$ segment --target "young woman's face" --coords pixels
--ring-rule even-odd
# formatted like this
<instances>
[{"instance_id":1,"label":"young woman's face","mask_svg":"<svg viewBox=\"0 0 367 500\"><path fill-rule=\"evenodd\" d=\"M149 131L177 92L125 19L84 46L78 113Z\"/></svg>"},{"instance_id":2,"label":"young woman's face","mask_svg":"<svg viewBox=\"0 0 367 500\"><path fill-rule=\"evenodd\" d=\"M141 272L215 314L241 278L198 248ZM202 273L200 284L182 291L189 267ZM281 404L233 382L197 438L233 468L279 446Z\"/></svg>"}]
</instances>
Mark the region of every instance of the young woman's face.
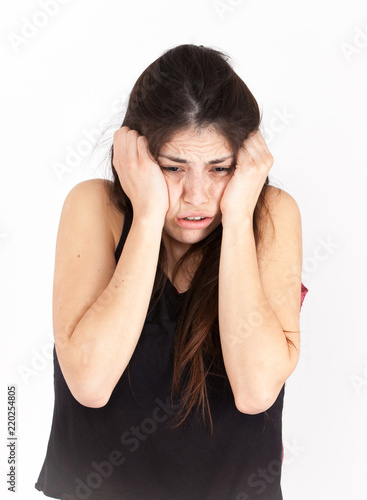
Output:
<instances>
[{"instance_id":1,"label":"young woman's face","mask_svg":"<svg viewBox=\"0 0 367 500\"><path fill-rule=\"evenodd\" d=\"M157 160L165 177L169 196L169 208L167 212L163 232L163 236L168 245L174 245L176 254L182 254L194 243L202 240L216 228L221 222L220 201L225 188L234 173L235 157L232 149L225 138L212 129L204 128L198 133L194 133L191 129L178 133L160 149ZM200 222L190 222L182 219L188 216L204 216L204 220Z\"/></svg>"}]
</instances>

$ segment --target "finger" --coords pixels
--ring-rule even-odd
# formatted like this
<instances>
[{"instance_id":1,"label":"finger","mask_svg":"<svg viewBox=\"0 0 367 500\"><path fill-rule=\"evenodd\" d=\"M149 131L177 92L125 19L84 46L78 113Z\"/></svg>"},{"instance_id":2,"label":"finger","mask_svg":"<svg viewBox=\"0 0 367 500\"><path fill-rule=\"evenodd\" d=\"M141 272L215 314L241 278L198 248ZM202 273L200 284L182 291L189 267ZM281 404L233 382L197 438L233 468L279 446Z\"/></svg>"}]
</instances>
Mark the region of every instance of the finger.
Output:
<instances>
[{"instance_id":1,"label":"finger","mask_svg":"<svg viewBox=\"0 0 367 500\"><path fill-rule=\"evenodd\" d=\"M121 158L122 156L126 154L126 139L127 127L123 127L114 132L113 149L113 160L114 162Z\"/></svg>"},{"instance_id":2,"label":"finger","mask_svg":"<svg viewBox=\"0 0 367 500\"><path fill-rule=\"evenodd\" d=\"M260 152L265 151L267 150L267 146L263 137L260 131L256 129L256 131L250 134L245 140L243 144L247 149L255 149L259 151Z\"/></svg>"},{"instance_id":3,"label":"finger","mask_svg":"<svg viewBox=\"0 0 367 500\"><path fill-rule=\"evenodd\" d=\"M242 165L254 164L254 160L247 149L243 147L240 147L237 154L236 161L236 167Z\"/></svg>"},{"instance_id":4,"label":"finger","mask_svg":"<svg viewBox=\"0 0 367 500\"><path fill-rule=\"evenodd\" d=\"M256 129L255 133L252 133L244 142L242 147L246 149L255 162L261 162L259 161L267 162L272 157L270 152L264 139L260 131Z\"/></svg>"},{"instance_id":5,"label":"finger","mask_svg":"<svg viewBox=\"0 0 367 500\"><path fill-rule=\"evenodd\" d=\"M139 135L137 131L133 130L129 130L127 133L126 140L126 155L129 165L136 164L138 159L137 138L138 140Z\"/></svg>"},{"instance_id":6,"label":"finger","mask_svg":"<svg viewBox=\"0 0 367 500\"><path fill-rule=\"evenodd\" d=\"M149 158L148 147L148 142L145 136L139 136L138 139L137 143L138 155L140 159L147 159L148 156Z\"/></svg>"}]
</instances>

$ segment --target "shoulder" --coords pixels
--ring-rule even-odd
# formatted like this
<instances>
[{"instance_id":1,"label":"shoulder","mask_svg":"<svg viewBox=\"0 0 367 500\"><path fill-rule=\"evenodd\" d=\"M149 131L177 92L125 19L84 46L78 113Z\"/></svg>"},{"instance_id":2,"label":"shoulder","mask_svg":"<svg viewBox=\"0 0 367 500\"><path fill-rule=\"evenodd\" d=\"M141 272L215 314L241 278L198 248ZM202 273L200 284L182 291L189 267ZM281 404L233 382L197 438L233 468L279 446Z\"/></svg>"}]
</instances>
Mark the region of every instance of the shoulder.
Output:
<instances>
[{"instance_id":1,"label":"shoulder","mask_svg":"<svg viewBox=\"0 0 367 500\"><path fill-rule=\"evenodd\" d=\"M269 250L278 240L294 237L299 240L301 236L301 215L298 204L292 195L286 191L277 187L269 185L265 193L265 201L268 212L262 213L261 222L262 243L261 247L262 251Z\"/></svg>"},{"instance_id":2,"label":"shoulder","mask_svg":"<svg viewBox=\"0 0 367 500\"><path fill-rule=\"evenodd\" d=\"M114 247L115 249L117 247L120 237L124 220L124 214L115 207L110 197L110 189L113 183L109 179L96 178L83 181L77 184L71 189L66 198L65 203L71 200L75 201L77 200L88 210L89 206L98 207L100 215L104 220L108 232L113 241Z\"/></svg>"},{"instance_id":3,"label":"shoulder","mask_svg":"<svg viewBox=\"0 0 367 500\"><path fill-rule=\"evenodd\" d=\"M68 193L67 198L85 196L89 198L95 197L96 201L100 201L102 202L106 200L108 191L107 190L109 181L104 179L94 178L96 179L91 179L80 182L74 186Z\"/></svg>"},{"instance_id":4,"label":"shoulder","mask_svg":"<svg viewBox=\"0 0 367 500\"><path fill-rule=\"evenodd\" d=\"M99 178L93 178L95 179L90 179L80 182L73 187L70 192L75 191L88 193L89 192L99 193L101 197L108 198L108 188L113 184L111 180Z\"/></svg>"},{"instance_id":5,"label":"shoulder","mask_svg":"<svg viewBox=\"0 0 367 500\"><path fill-rule=\"evenodd\" d=\"M275 186L269 185L265 193L265 197L270 209L272 213L282 212L283 211L293 213L299 213L298 205L296 201L292 195L286 191Z\"/></svg>"},{"instance_id":6,"label":"shoulder","mask_svg":"<svg viewBox=\"0 0 367 500\"><path fill-rule=\"evenodd\" d=\"M279 224L295 223L300 222L301 214L297 203L293 196L285 190L273 186L269 186L265 193L265 200L271 217L274 223Z\"/></svg>"}]
</instances>

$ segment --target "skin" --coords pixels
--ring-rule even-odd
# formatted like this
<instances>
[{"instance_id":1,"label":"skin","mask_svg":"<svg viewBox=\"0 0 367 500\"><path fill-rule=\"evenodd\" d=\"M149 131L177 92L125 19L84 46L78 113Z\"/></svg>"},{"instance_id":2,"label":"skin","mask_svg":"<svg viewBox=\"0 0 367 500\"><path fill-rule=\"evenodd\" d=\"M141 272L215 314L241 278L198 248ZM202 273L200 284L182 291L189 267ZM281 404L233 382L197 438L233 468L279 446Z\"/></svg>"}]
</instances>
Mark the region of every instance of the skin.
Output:
<instances>
[{"instance_id":1,"label":"skin","mask_svg":"<svg viewBox=\"0 0 367 500\"><path fill-rule=\"evenodd\" d=\"M234 172L235 159L233 151L226 138L210 128L205 128L197 132L190 129L176 134L172 139L161 148L157 159L166 180L169 198L169 208L166 214L162 235L170 260L170 268L185 253L192 244L202 240L218 227L222 219L220 203L223 193ZM177 223L177 217L186 211L202 212L208 213L215 218L205 229L190 229L181 227ZM161 154L187 160L186 164L164 158ZM217 164L208 165L209 161L229 157L229 158ZM223 168L232 168L224 172ZM164 169L171 166L169 170Z\"/></svg>"}]
</instances>

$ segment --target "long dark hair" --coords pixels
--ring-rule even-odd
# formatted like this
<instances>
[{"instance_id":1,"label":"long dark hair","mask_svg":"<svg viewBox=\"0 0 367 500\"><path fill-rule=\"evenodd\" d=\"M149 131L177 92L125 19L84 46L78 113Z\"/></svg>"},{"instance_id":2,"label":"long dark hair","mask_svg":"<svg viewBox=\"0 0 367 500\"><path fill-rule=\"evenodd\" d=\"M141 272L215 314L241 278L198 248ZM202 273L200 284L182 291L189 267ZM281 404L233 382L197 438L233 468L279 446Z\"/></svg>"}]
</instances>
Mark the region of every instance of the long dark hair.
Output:
<instances>
[{"instance_id":1,"label":"long dark hair","mask_svg":"<svg viewBox=\"0 0 367 500\"><path fill-rule=\"evenodd\" d=\"M160 149L177 132L190 128L198 129L210 126L226 138L236 154L249 133L258 129L261 119L258 104L249 89L228 63L229 56L217 50L200 45L184 44L168 50L146 68L137 80L130 94L126 113L121 127L127 126L147 138L150 152L156 160ZM222 223L203 240L192 245L177 263L173 271L172 282L187 259L199 256L201 260L183 302L174 341L174 367L172 393L181 395L181 405L177 416L184 414L176 426L183 423L193 408L200 408L205 426L206 412L208 412L212 433L213 429L206 380L208 373L226 378L220 341L218 321L218 278L222 229ZM117 209L133 217L132 203L123 190L113 164L113 145L111 151L111 163L113 182L109 184L109 196ZM260 220L271 218L264 194L270 183L267 177L257 202L253 218L253 228L256 246L260 243L261 235ZM157 294L157 301L162 294L167 278L167 252L161 240L157 271L151 297Z\"/></svg>"}]
</instances>

